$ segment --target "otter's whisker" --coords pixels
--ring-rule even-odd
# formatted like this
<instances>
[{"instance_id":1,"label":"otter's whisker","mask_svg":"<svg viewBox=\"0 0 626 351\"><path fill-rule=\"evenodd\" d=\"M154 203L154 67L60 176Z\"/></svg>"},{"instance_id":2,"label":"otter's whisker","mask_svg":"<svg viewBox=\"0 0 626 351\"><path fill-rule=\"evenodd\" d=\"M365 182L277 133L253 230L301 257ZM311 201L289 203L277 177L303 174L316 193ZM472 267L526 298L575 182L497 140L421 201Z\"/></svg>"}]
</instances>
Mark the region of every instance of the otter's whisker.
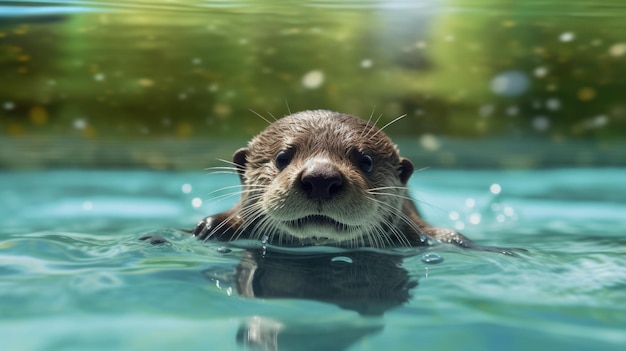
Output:
<instances>
[{"instance_id":1,"label":"otter's whisker","mask_svg":"<svg viewBox=\"0 0 626 351\"><path fill-rule=\"evenodd\" d=\"M285 103L287 110L288 114L291 115L292 113L287 99L285 99Z\"/></svg>"},{"instance_id":2,"label":"otter's whisker","mask_svg":"<svg viewBox=\"0 0 626 351\"><path fill-rule=\"evenodd\" d=\"M214 235L227 225L228 225L228 228L224 228L226 229L226 231L233 229L231 222L234 219L246 212L246 208L242 209L242 213L239 213L235 211L214 228L212 229L210 233L206 236L205 241L212 237ZM234 231L236 232L239 228ZM224 233L223 231L222 234Z\"/></svg>"},{"instance_id":3,"label":"otter's whisker","mask_svg":"<svg viewBox=\"0 0 626 351\"><path fill-rule=\"evenodd\" d=\"M391 121L387 123L382 127L373 135L370 137L375 137L377 134L381 132L389 126L393 124L398 121L407 116L408 115L404 114L402 115L397 117Z\"/></svg>"},{"instance_id":4,"label":"otter's whisker","mask_svg":"<svg viewBox=\"0 0 626 351\"><path fill-rule=\"evenodd\" d=\"M366 123L366 126L362 128L359 138L363 138L364 133L370 128L372 120L376 107L374 106Z\"/></svg>"},{"instance_id":5,"label":"otter's whisker","mask_svg":"<svg viewBox=\"0 0 626 351\"><path fill-rule=\"evenodd\" d=\"M252 109L250 107L248 110L266 122L271 125L273 123L267 119L263 116Z\"/></svg>"}]
</instances>

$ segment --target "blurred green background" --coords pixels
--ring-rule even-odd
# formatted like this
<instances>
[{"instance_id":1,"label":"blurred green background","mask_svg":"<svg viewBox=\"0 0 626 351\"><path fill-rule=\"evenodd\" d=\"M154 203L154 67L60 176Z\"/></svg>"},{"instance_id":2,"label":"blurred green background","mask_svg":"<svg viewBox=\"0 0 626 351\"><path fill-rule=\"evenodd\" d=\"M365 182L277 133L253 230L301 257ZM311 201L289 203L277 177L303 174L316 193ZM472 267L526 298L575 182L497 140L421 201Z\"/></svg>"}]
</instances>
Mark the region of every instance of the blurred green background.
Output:
<instances>
[{"instance_id":1,"label":"blurred green background","mask_svg":"<svg viewBox=\"0 0 626 351\"><path fill-rule=\"evenodd\" d=\"M325 108L369 118L381 116L380 126L405 113L406 117L386 130L418 167L501 168L626 166L626 3L622 0L583 1L537 0L307 1L263 0L249 1L173 1L113 0L100 2L66 1L0 1L0 169L106 168L201 169L228 157L267 124L257 113L271 119L299 110Z\"/></svg>"}]
</instances>

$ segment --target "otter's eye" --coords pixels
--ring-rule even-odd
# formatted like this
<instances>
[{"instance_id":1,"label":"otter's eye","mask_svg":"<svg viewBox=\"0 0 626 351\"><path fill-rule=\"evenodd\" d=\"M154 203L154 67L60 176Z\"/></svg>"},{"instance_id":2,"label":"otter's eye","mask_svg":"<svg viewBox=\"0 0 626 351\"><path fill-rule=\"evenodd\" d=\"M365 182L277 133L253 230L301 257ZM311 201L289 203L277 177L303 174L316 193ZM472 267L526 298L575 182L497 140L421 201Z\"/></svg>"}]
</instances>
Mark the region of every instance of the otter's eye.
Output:
<instances>
[{"instance_id":1,"label":"otter's eye","mask_svg":"<svg viewBox=\"0 0 626 351\"><path fill-rule=\"evenodd\" d=\"M359 169L366 173L370 173L373 171L374 165L373 159L368 155L362 155L360 160L359 163Z\"/></svg>"},{"instance_id":2,"label":"otter's eye","mask_svg":"<svg viewBox=\"0 0 626 351\"><path fill-rule=\"evenodd\" d=\"M275 164L278 169L278 170L282 170L286 167L288 166L291 161L293 153L288 151L283 150L279 152L278 152L275 158Z\"/></svg>"}]
</instances>

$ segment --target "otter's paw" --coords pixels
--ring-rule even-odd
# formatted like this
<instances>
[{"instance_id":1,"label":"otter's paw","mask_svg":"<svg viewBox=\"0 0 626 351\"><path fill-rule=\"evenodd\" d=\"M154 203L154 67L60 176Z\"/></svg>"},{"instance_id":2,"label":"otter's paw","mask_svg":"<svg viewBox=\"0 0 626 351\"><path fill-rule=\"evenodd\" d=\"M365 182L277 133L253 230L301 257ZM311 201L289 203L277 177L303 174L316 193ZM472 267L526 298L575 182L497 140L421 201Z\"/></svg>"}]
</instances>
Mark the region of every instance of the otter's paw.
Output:
<instances>
[{"instance_id":1,"label":"otter's paw","mask_svg":"<svg viewBox=\"0 0 626 351\"><path fill-rule=\"evenodd\" d=\"M527 252L527 250L520 248L508 248L500 247L484 246L477 244L463 235L455 231L444 228L433 228L427 235L439 242L452 244L465 249L498 253L511 256L517 256L517 252Z\"/></svg>"},{"instance_id":2,"label":"otter's paw","mask_svg":"<svg viewBox=\"0 0 626 351\"><path fill-rule=\"evenodd\" d=\"M189 232L195 237L199 239L204 240L208 239L211 235L213 230L213 217L207 217L198 222L198 223L194 229Z\"/></svg>"}]
</instances>

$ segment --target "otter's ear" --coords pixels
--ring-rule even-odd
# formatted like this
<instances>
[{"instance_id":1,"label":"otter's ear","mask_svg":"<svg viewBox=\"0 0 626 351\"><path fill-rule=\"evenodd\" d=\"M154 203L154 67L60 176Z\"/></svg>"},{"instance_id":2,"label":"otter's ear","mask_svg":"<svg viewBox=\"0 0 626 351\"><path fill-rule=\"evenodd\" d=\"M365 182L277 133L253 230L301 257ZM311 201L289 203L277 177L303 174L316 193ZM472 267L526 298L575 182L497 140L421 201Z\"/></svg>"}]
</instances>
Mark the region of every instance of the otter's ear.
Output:
<instances>
[{"instance_id":1,"label":"otter's ear","mask_svg":"<svg viewBox=\"0 0 626 351\"><path fill-rule=\"evenodd\" d=\"M233 155L233 161L236 166L240 179L243 181L243 177L245 170L247 161L248 149L249 148L239 148Z\"/></svg>"},{"instance_id":2,"label":"otter's ear","mask_svg":"<svg viewBox=\"0 0 626 351\"><path fill-rule=\"evenodd\" d=\"M399 177L402 183L405 184L407 183L414 170L413 164L412 163L409 159L405 158L401 157L403 158L400 158L400 165L398 171Z\"/></svg>"}]
</instances>

